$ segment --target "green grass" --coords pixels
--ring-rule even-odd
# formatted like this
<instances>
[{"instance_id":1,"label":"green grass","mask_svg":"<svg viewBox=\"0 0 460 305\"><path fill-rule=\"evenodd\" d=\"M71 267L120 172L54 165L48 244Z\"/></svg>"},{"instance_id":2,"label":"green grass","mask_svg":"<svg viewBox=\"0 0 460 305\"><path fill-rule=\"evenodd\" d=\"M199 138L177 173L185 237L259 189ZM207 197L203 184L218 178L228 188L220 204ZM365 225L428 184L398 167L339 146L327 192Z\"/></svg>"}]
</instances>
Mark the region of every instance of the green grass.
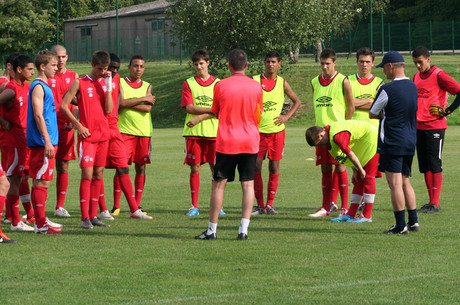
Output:
<instances>
[{"instance_id":1,"label":"green grass","mask_svg":"<svg viewBox=\"0 0 460 305\"><path fill-rule=\"evenodd\" d=\"M143 78L152 84L154 94L157 98L157 102L152 111L153 122L156 127L165 128L179 127L183 126L185 115L185 111L181 109L181 94L183 81L194 74L187 61L181 66L178 61L163 61L161 62L148 62L146 65L146 70ZM313 58L301 58L299 64L295 65L289 65L287 69L281 70L280 73L289 83L301 100L303 105L293 118L287 123L291 126L304 126L314 122L314 115L312 107L312 102L311 79L321 73L320 64L315 62ZM431 62L447 72L455 79L460 82L460 56L444 55L433 55ZM336 69L340 72L346 75L352 74L357 72L356 60L354 56L349 58L343 57L338 57ZM73 69L81 75L89 72L90 64L69 64L69 68ZM407 76L411 78L417 70L413 64L411 56L405 56L407 66L406 70ZM450 125L460 125L460 111L456 111L447 118ZM128 74L127 63L122 63L120 71L120 76L125 76ZM377 68L373 69L374 74L380 77L386 81L383 73L383 69ZM382 56L377 56L375 62L377 64L381 62ZM451 96L448 103L454 101ZM224 72L228 77L228 70Z\"/></svg>"},{"instance_id":2,"label":"green grass","mask_svg":"<svg viewBox=\"0 0 460 305\"><path fill-rule=\"evenodd\" d=\"M154 217L154 222L130 220L127 204L122 200L122 212L109 228L96 228L90 231L80 229L78 190L80 172L75 161L71 163L70 184L66 205L73 218L63 220L52 217L55 200L54 182L49 192L47 213L50 218L66 225L60 236L43 236L30 233L4 231L11 237L18 240L18 245L0 245L1 287L0 304L160 304L456 304L460 303L458 253L460 237L457 191L460 153L460 127L450 127L447 132L444 156L444 186L441 198L442 212L435 214L419 216L422 231L404 236L388 236L381 233L394 222L388 187L383 179L377 179L377 194L372 223L362 224L332 223L327 218L313 219L305 216L319 207L321 202L320 171L309 158L314 158L314 150L306 145L303 135L305 127L292 127L287 130L285 157L281 164L281 176L275 206L280 212L279 216L262 215L253 217L249 229L249 241L235 241L240 218L241 189L238 183L228 183L223 204L228 216L221 217L218 228L218 239L214 241L199 241L192 238L206 229L210 186L210 171L203 166L200 200L201 214L195 218L184 215L190 205L188 180L189 168L183 164L183 141L180 129L156 129L153 138L153 164L148 166L146 187L142 204ZM412 183L416 192L419 207L428 201L423 176L419 173L414 159ZM112 170L105 170L107 204L111 206ZM263 176L266 184L268 174L265 163Z\"/></svg>"}]
</instances>

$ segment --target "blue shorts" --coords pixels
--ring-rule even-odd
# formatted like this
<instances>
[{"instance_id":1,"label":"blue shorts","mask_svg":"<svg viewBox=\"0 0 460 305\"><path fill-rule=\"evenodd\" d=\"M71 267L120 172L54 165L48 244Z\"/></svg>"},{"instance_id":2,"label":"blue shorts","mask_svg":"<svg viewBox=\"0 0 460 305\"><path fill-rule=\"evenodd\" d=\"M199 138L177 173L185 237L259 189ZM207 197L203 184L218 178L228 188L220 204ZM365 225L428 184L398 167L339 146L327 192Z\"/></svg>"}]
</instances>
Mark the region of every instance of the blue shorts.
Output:
<instances>
[{"instance_id":1,"label":"blue shorts","mask_svg":"<svg viewBox=\"0 0 460 305\"><path fill-rule=\"evenodd\" d=\"M413 155L398 155L380 154L379 164L377 169L382 172L401 173L406 176L411 177L411 168L413 159Z\"/></svg>"}]
</instances>

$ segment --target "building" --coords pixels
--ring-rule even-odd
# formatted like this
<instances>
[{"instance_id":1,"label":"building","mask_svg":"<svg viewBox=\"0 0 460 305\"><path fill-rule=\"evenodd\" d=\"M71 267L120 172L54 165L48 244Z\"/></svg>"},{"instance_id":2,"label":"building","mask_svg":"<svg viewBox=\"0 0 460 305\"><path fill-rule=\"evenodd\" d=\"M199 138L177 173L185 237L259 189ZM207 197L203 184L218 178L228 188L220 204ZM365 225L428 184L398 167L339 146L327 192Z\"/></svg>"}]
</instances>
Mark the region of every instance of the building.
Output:
<instances>
[{"instance_id":1,"label":"building","mask_svg":"<svg viewBox=\"0 0 460 305\"><path fill-rule=\"evenodd\" d=\"M129 59L132 55L141 54L147 59L179 58L181 55L181 44L179 40L164 31L170 21L166 18L165 11L171 4L165 0L158 0L146 3L118 9L119 54L120 58L125 60ZM90 61L93 52L100 49L115 53L117 53L117 41L116 10L113 10L105 12L68 20L64 21L64 43L68 51L70 61Z\"/></svg>"}]
</instances>

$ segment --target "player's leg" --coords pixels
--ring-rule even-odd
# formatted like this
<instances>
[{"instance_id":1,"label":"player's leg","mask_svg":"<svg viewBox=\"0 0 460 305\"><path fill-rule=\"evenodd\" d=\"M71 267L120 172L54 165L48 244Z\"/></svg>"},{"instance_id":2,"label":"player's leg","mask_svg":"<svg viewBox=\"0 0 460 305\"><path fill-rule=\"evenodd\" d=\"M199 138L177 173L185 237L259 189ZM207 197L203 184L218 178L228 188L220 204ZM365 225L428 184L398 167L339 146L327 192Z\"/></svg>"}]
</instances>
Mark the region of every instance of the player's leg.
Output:
<instances>
[{"instance_id":1,"label":"player's leg","mask_svg":"<svg viewBox=\"0 0 460 305\"><path fill-rule=\"evenodd\" d=\"M430 203L432 204L423 212L430 213L434 213L440 210L439 200L442 187L443 178L442 169L442 159L441 159L444 140L445 133L445 129L439 129L435 130L431 130L427 131L429 133L427 154L428 156L428 165L431 172L431 179L432 190Z\"/></svg>"},{"instance_id":2,"label":"player's leg","mask_svg":"<svg viewBox=\"0 0 460 305\"><path fill-rule=\"evenodd\" d=\"M7 194L7 207L9 206L10 209L12 213L11 215L12 217L12 221L11 225L15 227L18 226L18 222L22 222L21 218L19 214L19 188L21 181L22 177L18 175L12 175L8 177L8 178L10 185L10 187Z\"/></svg>"},{"instance_id":3,"label":"player's leg","mask_svg":"<svg viewBox=\"0 0 460 305\"><path fill-rule=\"evenodd\" d=\"M102 178L101 181L100 192L98 200L99 211L98 216L100 219L109 220L114 220L113 216L110 213L106 205L105 194L105 190L104 181Z\"/></svg>"},{"instance_id":4,"label":"player's leg","mask_svg":"<svg viewBox=\"0 0 460 305\"><path fill-rule=\"evenodd\" d=\"M411 231L419 231L420 227L418 222L418 218L416 206L416 197L415 192L410 182L409 178L411 175L411 168L413 156L404 156L403 159L402 177L403 189L405 201L405 206L407 210L408 214L408 229Z\"/></svg>"},{"instance_id":5,"label":"player's leg","mask_svg":"<svg viewBox=\"0 0 460 305\"><path fill-rule=\"evenodd\" d=\"M349 185L348 176L346 168L346 166L342 164L338 165L336 165L336 167L335 171L337 175L338 185L339 191L341 198L341 214L345 214L348 209L348 189ZM336 207L335 206L331 206L331 208L330 212L333 212Z\"/></svg>"},{"instance_id":6,"label":"player's leg","mask_svg":"<svg viewBox=\"0 0 460 305\"><path fill-rule=\"evenodd\" d=\"M70 160L76 160L75 147L75 143L74 128L69 131L61 126L59 128L59 137L58 150L56 156L56 169L57 173L56 182L56 201L55 216L68 218L70 215L64 207L67 192L69 181L69 172L68 174Z\"/></svg>"},{"instance_id":7,"label":"player's leg","mask_svg":"<svg viewBox=\"0 0 460 305\"><path fill-rule=\"evenodd\" d=\"M110 225L103 223L97 215L98 205L102 187L103 187L103 171L104 167L95 165L93 169L93 175L91 183L90 192L89 218L93 226L109 227Z\"/></svg>"},{"instance_id":8,"label":"player's leg","mask_svg":"<svg viewBox=\"0 0 460 305\"><path fill-rule=\"evenodd\" d=\"M138 207L140 207L143 193L145 184L145 173L146 165L144 164L135 163L135 169L136 173L134 185L135 185L135 196Z\"/></svg>"},{"instance_id":9,"label":"player's leg","mask_svg":"<svg viewBox=\"0 0 460 305\"><path fill-rule=\"evenodd\" d=\"M248 238L248 228L250 220L251 212L251 208L255 198L254 189L254 184L255 166L257 154L242 154L237 156L238 162L238 170L243 194L242 203L242 216L237 239L244 240Z\"/></svg>"},{"instance_id":10,"label":"player's leg","mask_svg":"<svg viewBox=\"0 0 460 305\"><path fill-rule=\"evenodd\" d=\"M186 214L186 216L192 216L199 215L199 204L198 204L200 185L200 173L201 165L199 164L190 164L190 174L189 178L192 206Z\"/></svg>"},{"instance_id":11,"label":"player's leg","mask_svg":"<svg viewBox=\"0 0 460 305\"><path fill-rule=\"evenodd\" d=\"M135 146L134 159L136 173L135 182L135 193L137 204L141 210L141 203L146 177L145 175L146 165L151 163L151 137L136 137L137 145Z\"/></svg>"},{"instance_id":12,"label":"player's leg","mask_svg":"<svg viewBox=\"0 0 460 305\"><path fill-rule=\"evenodd\" d=\"M271 160L270 158L269 163L269 177L267 189L267 204L266 208L267 214L271 214L275 215L279 213L273 208L273 202L275 198L279 182L279 178L280 160Z\"/></svg>"},{"instance_id":13,"label":"player's leg","mask_svg":"<svg viewBox=\"0 0 460 305\"><path fill-rule=\"evenodd\" d=\"M254 179L254 188L255 196L257 203L257 205L252 212L252 215L265 214L266 214L264 198L263 193L263 186L262 171L263 161L265 157L266 151L259 151L259 154L256 160L256 169ZM263 154L263 156L260 155Z\"/></svg>"},{"instance_id":14,"label":"player's leg","mask_svg":"<svg viewBox=\"0 0 460 305\"><path fill-rule=\"evenodd\" d=\"M422 211L428 209L433 202L433 178L432 173L429 167L428 160L429 160L428 151L429 148L428 143L427 130L421 130L417 129L417 145L416 145L418 164L420 173L424 174L424 178L429 198L428 203L424 205L419 209Z\"/></svg>"},{"instance_id":15,"label":"player's leg","mask_svg":"<svg viewBox=\"0 0 460 305\"><path fill-rule=\"evenodd\" d=\"M9 183L8 180L4 174L2 169L0 165L0 219L2 219L2 216L4 209L6 201L6 195L8 191L9 187ZM0 243L16 243L16 240L11 239L5 235L2 231L2 229L0 226Z\"/></svg>"},{"instance_id":16,"label":"player's leg","mask_svg":"<svg viewBox=\"0 0 460 305\"><path fill-rule=\"evenodd\" d=\"M32 208L31 201L31 197L30 188L28 180L29 180L29 176L27 175L22 177L21 182L19 188L19 197L25 211L26 211L27 223L33 225L35 221L34 216L34 209Z\"/></svg>"},{"instance_id":17,"label":"player's leg","mask_svg":"<svg viewBox=\"0 0 460 305\"><path fill-rule=\"evenodd\" d=\"M120 211L120 204L121 196L122 192L120 183L119 178L119 177L116 173L113 178L113 194L114 202L113 207L111 211L111 215L115 216L119 215Z\"/></svg>"},{"instance_id":18,"label":"player's leg","mask_svg":"<svg viewBox=\"0 0 460 305\"><path fill-rule=\"evenodd\" d=\"M353 184L353 188L351 197L350 202L350 207L347 213L343 214L336 218L331 219L331 221L336 222L346 222L351 221L355 218L361 202L363 197L364 189L364 180L360 177L358 172L355 170L353 170L353 178L352 180Z\"/></svg>"},{"instance_id":19,"label":"player's leg","mask_svg":"<svg viewBox=\"0 0 460 305\"><path fill-rule=\"evenodd\" d=\"M402 231L407 230L406 226L405 215L405 196L403 188L403 178L401 172L397 173L385 171L385 175L390 189L391 195L391 199L395 218L396 222L395 230L399 232L404 232Z\"/></svg>"}]
</instances>

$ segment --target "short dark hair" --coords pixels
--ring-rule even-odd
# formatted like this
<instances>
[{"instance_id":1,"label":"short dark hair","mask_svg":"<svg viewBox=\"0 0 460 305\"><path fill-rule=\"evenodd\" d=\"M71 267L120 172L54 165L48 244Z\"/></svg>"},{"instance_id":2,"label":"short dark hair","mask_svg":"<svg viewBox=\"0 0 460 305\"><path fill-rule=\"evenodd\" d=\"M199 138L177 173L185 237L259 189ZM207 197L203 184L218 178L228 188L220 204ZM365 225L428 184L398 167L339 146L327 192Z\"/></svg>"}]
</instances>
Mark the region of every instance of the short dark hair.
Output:
<instances>
[{"instance_id":1,"label":"short dark hair","mask_svg":"<svg viewBox=\"0 0 460 305\"><path fill-rule=\"evenodd\" d=\"M19 52L15 52L13 53L12 53L6 58L5 63L5 67L8 63L11 64L12 64L14 59L19 55L21 54Z\"/></svg>"},{"instance_id":2,"label":"short dark hair","mask_svg":"<svg viewBox=\"0 0 460 305\"><path fill-rule=\"evenodd\" d=\"M23 69L30 63L33 63L33 60L27 55L23 54L19 54L19 55L15 57L12 64L13 64L13 68L14 72L17 72L17 68L19 67Z\"/></svg>"},{"instance_id":3,"label":"short dark hair","mask_svg":"<svg viewBox=\"0 0 460 305\"><path fill-rule=\"evenodd\" d=\"M276 57L278 61L281 61L281 56L277 51L271 50L273 51L270 51L266 54L265 59L266 61L268 58L272 58Z\"/></svg>"},{"instance_id":4,"label":"short dark hair","mask_svg":"<svg viewBox=\"0 0 460 305\"><path fill-rule=\"evenodd\" d=\"M42 64L47 65L50 61L53 58L57 60L58 59L57 54L47 49L40 51L39 52L35 57L34 63L37 69L40 69L40 65Z\"/></svg>"},{"instance_id":5,"label":"short dark hair","mask_svg":"<svg viewBox=\"0 0 460 305\"><path fill-rule=\"evenodd\" d=\"M113 53L108 54L110 55L110 62L116 62L120 63L121 61L119 57L115 54Z\"/></svg>"},{"instance_id":6,"label":"short dark hair","mask_svg":"<svg viewBox=\"0 0 460 305\"><path fill-rule=\"evenodd\" d=\"M239 49L234 49L229 52L228 59L228 61L231 67L236 71L241 71L245 69L247 62L248 62L247 55L243 50Z\"/></svg>"},{"instance_id":7,"label":"short dark hair","mask_svg":"<svg viewBox=\"0 0 460 305\"><path fill-rule=\"evenodd\" d=\"M318 136L324 129L323 127L317 126L312 126L306 130L305 136L307 143L311 146L315 146L315 141L317 140ZM330 58L329 56L328 58Z\"/></svg>"},{"instance_id":8,"label":"short dark hair","mask_svg":"<svg viewBox=\"0 0 460 305\"><path fill-rule=\"evenodd\" d=\"M374 61L375 59L375 55L374 51L367 47L364 47L357 50L356 55L357 60L359 60L359 57L362 56L372 56L372 60Z\"/></svg>"},{"instance_id":9,"label":"short dark hair","mask_svg":"<svg viewBox=\"0 0 460 305\"><path fill-rule=\"evenodd\" d=\"M330 48L326 48L321 52L320 57L321 59L325 59L330 58L335 62L337 58L336 52L332 49Z\"/></svg>"},{"instance_id":10,"label":"short dark hair","mask_svg":"<svg viewBox=\"0 0 460 305\"><path fill-rule=\"evenodd\" d=\"M196 62L202 59L208 62L210 59L208 52L204 49L198 49L200 50L196 50L191 56L191 58L192 62Z\"/></svg>"},{"instance_id":11,"label":"short dark hair","mask_svg":"<svg viewBox=\"0 0 460 305\"><path fill-rule=\"evenodd\" d=\"M415 58L422 56L426 57L426 58L430 57L430 53L428 49L424 46L418 46L413 50L412 55L412 57Z\"/></svg>"},{"instance_id":12,"label":"short dark hair","mask_svg":"<svg viewBox=\"0 0 460 305\"><path fill-rule=\"evenodd\" d=\"M143 60L145 63L145 61L142 55L138 54L137 54L133 56L132 56L130 60L129 65L131 65L133 60L140 59L138 60Z\"/></svg>"},{"instance_id":13,"label":"short dark hair","mask_svg":"<svg viewBox=\"0 0 460 305\"><path fill-rule=\"evenodd\" d=\"M95 51L92 56L92 61L91 61L93 65L96 65L109 66L110 60L110 56L108 52L101 50L97 50L99 51Z\"/></svg>"}]
</instances>

